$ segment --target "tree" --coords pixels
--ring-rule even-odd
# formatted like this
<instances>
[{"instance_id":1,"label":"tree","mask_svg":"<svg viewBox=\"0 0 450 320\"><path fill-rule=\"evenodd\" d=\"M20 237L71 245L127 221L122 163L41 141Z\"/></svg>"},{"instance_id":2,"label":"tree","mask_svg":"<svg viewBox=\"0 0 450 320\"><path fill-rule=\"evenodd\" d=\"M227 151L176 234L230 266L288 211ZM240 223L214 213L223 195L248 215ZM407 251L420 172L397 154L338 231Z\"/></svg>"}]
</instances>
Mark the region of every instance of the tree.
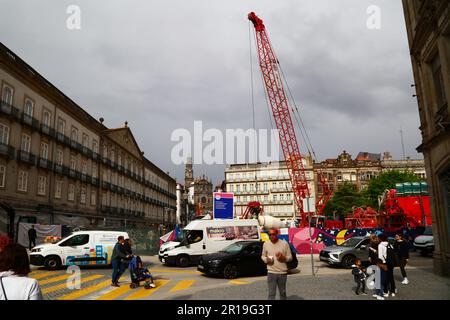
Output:
<instances>
[{"instance_id":1,"label":"tree","mask_svg":"<svg viewBox=\"0 0 450 320\"><path fill-rule=\"evenodd\" d=\"M396 183L413 182L420 182L425 180L417 175L411 172L404 172L396 170L384 172L375 178L370 181L368 187L363 196L367 199L367 204L375 208L379 207L378 206L378 197L384 193L386 189L394 189Z\"/></svg>"},{"instance_id":2,"label":"tree","mask_svg":"<svg viewBox=\"0 0 450 320\"><path fill-rule=\"evenodd\" d=\"M332 216L335 211L339 214L344 214L354 211L351 209L355 206L361 206L365 205L367 201L364 197L364 195L356 191L356 186L350 183L345 183L340 186L328 203L323 213L328 216Z\"/></svg>"}]
</instances>

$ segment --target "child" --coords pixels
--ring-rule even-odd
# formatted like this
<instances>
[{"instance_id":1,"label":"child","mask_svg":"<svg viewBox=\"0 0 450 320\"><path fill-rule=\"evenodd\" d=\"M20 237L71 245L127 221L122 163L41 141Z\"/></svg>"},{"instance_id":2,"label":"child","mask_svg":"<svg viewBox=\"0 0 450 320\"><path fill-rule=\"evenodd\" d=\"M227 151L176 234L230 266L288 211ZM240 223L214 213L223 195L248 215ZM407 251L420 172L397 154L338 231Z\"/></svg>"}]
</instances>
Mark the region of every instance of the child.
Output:
<instances>
[{"instance_id":1,"label":"child","mask_svg":"<svg viewBox=\"0 0 450 320\"><path fill-rule=\"evenodd\" d=\"M131 288L135 288L139 286L139 282L141 281L145 281L144 287L147 289L151 288L155 288L156 286L154 283L153 277L147 268L143 267L142 259L138 256L133 256L130 262L129 268L131 276L132 282L130 286Z\"/></svg>"},{"instance_id":2,"label":"child","mask_svg":"<svg viewBox=\"0 0 450 320\"><path fill-rule=\"evenodd\" d=\"M357 284L355 293L357 294L355 295L359 295L359 290L362 285L362 289L361 294L364 295L368 295L365 291L366 285L366 280L367 276L366 274L366 270L362 268L361 264L361 260L357 259L356 258L354 266L353 264L352 267L352 273L354 277L354 280Z\"/></svg>"}]
</instances>

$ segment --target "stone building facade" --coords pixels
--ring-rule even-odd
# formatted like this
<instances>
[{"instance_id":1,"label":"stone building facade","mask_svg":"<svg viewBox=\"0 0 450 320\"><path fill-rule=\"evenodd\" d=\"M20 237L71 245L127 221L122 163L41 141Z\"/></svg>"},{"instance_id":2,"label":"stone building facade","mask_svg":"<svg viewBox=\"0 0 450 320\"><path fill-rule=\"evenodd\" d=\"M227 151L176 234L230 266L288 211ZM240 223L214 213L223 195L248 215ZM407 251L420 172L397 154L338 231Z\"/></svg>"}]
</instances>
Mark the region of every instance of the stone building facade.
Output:
<instances>
[{"instance_id":1,"label":"stone building facade","mask_svg":"<svg viewBox=\"0 0 450 320\"><path fill-rule=\"evenodd\" d=\"M5 46L0 44L0 215L0 232L11 232L17 221L28 221L33 223L96 226L144 225L150 223L171 223L175 221L176 181L145 157L127 124L121 128L109 129L102 122L95 119Z\"/></svg>"},{"instance_id":2,"label":"stone building facade","mask_svg":"<svg viewBox=\"0 0 450 320\"><path fill-rule=\"evenodd\" d=\"M430 187L430 200L435 250L433 255L435 273L450 276L450 114L449 110L450 90L450 2L439 0L403 0L404 13L414 76L417 101L421 126L422 143L416 149L424 154L428 183Z\"/></svg>"}]
</instances>

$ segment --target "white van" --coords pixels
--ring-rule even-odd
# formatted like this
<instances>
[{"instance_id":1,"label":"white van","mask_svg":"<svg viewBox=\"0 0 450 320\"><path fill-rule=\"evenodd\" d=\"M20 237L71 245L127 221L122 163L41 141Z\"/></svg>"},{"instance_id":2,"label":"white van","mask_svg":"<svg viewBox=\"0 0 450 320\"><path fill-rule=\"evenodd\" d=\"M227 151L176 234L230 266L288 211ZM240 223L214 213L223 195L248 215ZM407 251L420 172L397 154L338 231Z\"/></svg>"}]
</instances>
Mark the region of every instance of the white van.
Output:
<instances>
[{"instance_id":1,"label":"white van","mask_svg":"<svg viewBox=\"0 0 450 320\"><path fill-rule=\"evenodd\" d=\"M49 269L54 270L62 266L77 265L109 265L111 262L111 257L113 249L118 240L119 235L127 239L129 235L125 232L109 231L78 231L55 243L50 243L39 245L33 248L30 255L30 264L38 266L44 266Z\"/></svg>"},{"instance_id":2,"label":"white van","mask_svg":"<svg viewBox=\"0 0 450 320\"><path fill-rule=\"evenodd\" d=\"M159 258L162 263L184 267L194 264L197 264L201 256L219 251L223 249L227 246L237 241L246 240L250 240L261 241L261 235L260 228L257 220L252 219L246 220L221 220L217 219L211 220L200 219L190 222L183 230L183 239L178 244L174 243L161 247L159 254Z\"/></svg>"}]
</instances>

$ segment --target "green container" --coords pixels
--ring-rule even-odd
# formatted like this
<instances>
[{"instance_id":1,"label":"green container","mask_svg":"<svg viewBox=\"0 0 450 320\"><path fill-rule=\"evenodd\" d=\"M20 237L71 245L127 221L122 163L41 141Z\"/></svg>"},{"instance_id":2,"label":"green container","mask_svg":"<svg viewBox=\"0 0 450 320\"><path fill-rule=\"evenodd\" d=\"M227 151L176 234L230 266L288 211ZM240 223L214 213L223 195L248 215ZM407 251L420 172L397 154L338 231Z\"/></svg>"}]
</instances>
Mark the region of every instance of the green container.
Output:
<instances>
[{"instance_id":1,"label":"green container","mask_svg":"<svg viewBox=\"0 0 450 320\"><path fill-rule=\"evenodd\" d=\"M412 185L412 191L413 195L420 195L421 193L421 183L419 182L413 182Z\"/></svg>"},{"instance_id":2,"label":"green container","mask_svg":"<svg viewBox=\"0 0 450 320\"><path fill-rule=\"evenodd\" d=\"M421 195L427 195L425 196L429 195L428 190L428 186L427 182L422 182L420 183L421 187Z\"/></svg>"},{"instance_id":3,"label":"green container","mask_svg":"<svg viewBox=\"0 0 450 320\"><path fill-rule=\"evenodd\" d=\"M410 183L406 183L402 184L404 185L404 196L411 196L413 195L413 191L412 184Z\"/></svg>"},{"instance_id":4,"label":"green container","mask_svg":"<svg viewBox=\"0 0 450 320\"><path fill-rule=\"evenodd\" d=\"M404 187L403 183L396 183L395 187L396 189L397 196L400 197L404 196Z\"/></svg>"}]
</instances>

